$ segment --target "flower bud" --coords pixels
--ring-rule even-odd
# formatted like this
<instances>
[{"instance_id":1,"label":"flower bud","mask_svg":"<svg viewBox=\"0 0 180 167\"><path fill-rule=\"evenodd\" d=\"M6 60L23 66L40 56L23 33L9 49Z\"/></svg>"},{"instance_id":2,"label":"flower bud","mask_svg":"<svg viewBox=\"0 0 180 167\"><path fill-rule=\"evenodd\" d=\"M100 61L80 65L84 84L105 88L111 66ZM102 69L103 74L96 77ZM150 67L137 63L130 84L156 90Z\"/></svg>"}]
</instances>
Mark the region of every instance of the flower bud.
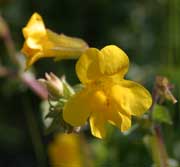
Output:
<instances>
[{"instance_id":1,"label":"flower bud","mask_svg":"<svg viewBox=\"0 0 180 167\"><path fill-rule=\"evenodd\" d=\"M49 95L52 99L57 99L63 96L63 84L61 80L62 79L59 79L56 75L51 72L52 73L47 74L49 73L45 73L45 79L39 79L40 83L41 83L47 88Z\"/></svg>"}]
</instances>

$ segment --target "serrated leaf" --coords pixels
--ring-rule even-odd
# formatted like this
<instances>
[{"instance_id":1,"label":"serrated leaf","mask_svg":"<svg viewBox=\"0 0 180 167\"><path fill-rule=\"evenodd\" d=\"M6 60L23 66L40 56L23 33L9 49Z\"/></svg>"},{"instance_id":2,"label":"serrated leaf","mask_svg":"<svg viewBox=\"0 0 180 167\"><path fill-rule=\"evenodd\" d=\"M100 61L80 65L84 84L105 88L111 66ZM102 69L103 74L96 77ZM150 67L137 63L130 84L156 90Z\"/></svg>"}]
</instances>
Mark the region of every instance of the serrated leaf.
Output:
<instances>
[{"instance_id":1,"label":"serrated leaf","mask_svg":"<svg viewBox=\"0 0 180 167\"><path fill-rule=\"evenodd\" d=\"M161 105L156 104L152 113L152 119L155 121L159 123L166 123L171 125L172 123L172 122L169 112L166 107L165 107Z\"/></svg>"}]
</instances>

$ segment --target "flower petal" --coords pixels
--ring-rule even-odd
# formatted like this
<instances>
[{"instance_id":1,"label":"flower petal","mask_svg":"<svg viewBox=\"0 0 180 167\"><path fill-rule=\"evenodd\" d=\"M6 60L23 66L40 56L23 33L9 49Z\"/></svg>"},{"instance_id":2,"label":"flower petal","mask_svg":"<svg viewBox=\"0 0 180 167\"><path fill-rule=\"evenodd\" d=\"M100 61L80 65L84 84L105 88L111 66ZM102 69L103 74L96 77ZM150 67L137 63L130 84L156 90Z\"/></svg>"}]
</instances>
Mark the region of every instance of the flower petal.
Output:
<instances>
[{"instance_id":1,"label":"flower petal","mask_svg":"<svg viewBox=\"0 0 180 167\"><path fill-rule=\"evenodd\" d=\"M78 76L78 77L82 83L86 83L99 79L102 75L100 71L99 62L99 58L101 54L99 50L95 48L91 48L84 52L83 54L79 59L76 65L76 72Z\"/></svg>"},{"instance_id":2,"label":"flower petal","mask_svg":"<svg viewBox=\"0 0 180 167\"><path fill-rule=\"evenodd\" d=\"M42 49L41 42L45 40L47 38L46 35L45 25L44 24L42 18L39 14L35 13L31 16L31 17L27 25L23 29L23 34L25 38L28 41L26 41L28 46L33 49Z\"/></svg>"},{"instance_id":3,"label":"flower petal","mask_svg":"<svg viewBox=\"0 0 180 167\"><path fill-rule=\"evenodd\" d=\"M94 92L91 99L90 106L92 108L92 112L90 116L90 123L91 131L93 135L99 138L101 138L105 137L106 132L105 129L105 125L106 121L105 117L105 113L107 109L107 98L103 91L99 90L98 90Z\"/></svg>"},{"instance_id":4,"label":"flower petal","mask_svg":"<svg viewBox=\"0 0 180 167\"><path fill-rule=\"evenodd\" d=\"M122 132L128 130L131 126L131 114L129 112L125 111L121 108L121 105L119 97L119 93L116 87L115 89L113 85L111 88L110 86L109 93L109 106L108 106L109 108L107 112L106 113L107 120L112 124L118 127Z\"/></svg>"},{"instance_id":5,"label":"flower petal","mask_svg":"<svg viewBox=\"0 0 180 167\"><path fill-rule=\"evenodd\" d=\"M131 116L129 115L123 114L121 113L121 109L116 107L115 109L114 107L114 111L111 106L111 111L109 111L105 114L108 116L106 116L110 124L111 123L113 125L118 127L122 132L128 130L131 126Z\"/></svg>"},{"instance_id":6,"label":"flower petal","mask_svg":"<svg viewBox=\"0 0 180 167\"><path fill-rule=\"evenodd\" d=\"M38 51L39 53L39 49L33 49L29 48L26 41L25 41L23 45L23 49L22 47L21 51L25 56L29 58L30 57L37 53Z\"/></svg>"},{"instance_id":7,"label":"flower petal","mask_svg":"<svg viewBox=\"0 0 180 167\"><path fill-rule=\"evenodd\" d=\"M28 58L26 62L26 69L24 70L27 70L32 64L44 56L41 54L43 53L39 52L33 55L34 56L28 57Z\"/></svg>"},{"instance_id":8,"label":"flower petal","mask_svg":"<svg viewBox=\"0 0 180 167\"><path fill-rule=\"evenodd\" d=\"M91 112L91 110L89 106L89 102L91 101L91 96L89 91L85 89L84 90L78 93L71 97L67 103L65 104L63 112L63 117L66 122L74 126L79 126L84 125L87 119Z\"/></svg>"},{"instance_id":9,"label":"flower petal","mask_svg":"<svg viewBox=\"0 0 180 167\"><path fill-rule=\"evenodd\" d=\"M101 53L99 61L100 69L101 73L105 75L111 75L119 73L122 78L126 73L128 70L129 65L129 61L128 57L125 52L116 46L114 45L110 45L105 47L100 51L102 54Z\"/></svg>"},{"instance_id":10,"label":"flower petal","mask_svg":"<svg viewBox=\"0 0 180 167\"><path fill-rule=\"evenodd\" d=\"M105 125L106 122L103 111L93 111L91 115L90 114L90 118L89 122L90 120L91 133L95 136L99 138L104 138L106 134Z\"/></svg>"},{"instance_id":11,"label":"flower petal","mask_svg":"<svg viewBox=\"0 0 180 167\"><path fill-rule=\"evenodd\" d=\"M121 80L121 81L118 85L114 85L111 90L112 92L112 96L116 101L119 105L123 111L129 115L133 115L140 116L146 111L149 109L152 103L152 99L150 94L144 87L137 83L132 81L125 80Z\"/></svg>"}]
</instances>

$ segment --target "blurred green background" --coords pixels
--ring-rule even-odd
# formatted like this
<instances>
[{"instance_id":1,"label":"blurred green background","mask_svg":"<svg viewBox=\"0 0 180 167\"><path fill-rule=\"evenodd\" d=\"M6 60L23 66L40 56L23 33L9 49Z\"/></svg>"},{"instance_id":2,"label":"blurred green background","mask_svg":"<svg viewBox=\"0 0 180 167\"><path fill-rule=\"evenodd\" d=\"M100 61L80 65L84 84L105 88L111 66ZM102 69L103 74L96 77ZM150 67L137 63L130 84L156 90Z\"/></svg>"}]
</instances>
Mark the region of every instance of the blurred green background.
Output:
<instances>
[{"instance_id":1,"label":"blurred green background","mask_svg":"<svg viewBox=\"0 0 180 167\"><path fill-rule=\"evenodd\" d=\"M92 47L102 48L104 46L110 44L115 44L122 48L128 55L132 64L128 77L143 83L151 92L155 76L160 74L169 78L171 82L175 84L175 95L179 100L180 92L180 8L180 0L131 0L126 1L120 0L50 0L43 1L37 0L0 0L0 14L8 24L17 52L21 49L24 40L21 31L33 13L38 12L43 18L46 26L55 32L82 38ZM11 76L0 76L0 166L5 167L25 167L48 166L49 160L47 153L47 146L52 138L52 134L44 135L40 109L40 104L42 100L38 97L28 88L12 73ZM148 167L152 165L152 159L150 154L143 143L143 136L145 132L141 130L133 132L129 135L123 135L115 129L105 141L98 140L92 137L88 130L85 134L87 141L95 152L92 160L96 166ZM180 113L179 115L180 108L179 104L174 105L166 103L172 117L173 126L163 125L163 132L168 154L170 158L180 161ZM65 74L67 79L72 85L78 82L74 69L75 61L63 61L54 63L52 59L43 59L34 64L35 70L36 78L42 78L45 72L53 72L59 76ZM10 60L3 38L0 38L0 66L8 67L13 69L14 66Z\"/></svg>"}]
</instances>

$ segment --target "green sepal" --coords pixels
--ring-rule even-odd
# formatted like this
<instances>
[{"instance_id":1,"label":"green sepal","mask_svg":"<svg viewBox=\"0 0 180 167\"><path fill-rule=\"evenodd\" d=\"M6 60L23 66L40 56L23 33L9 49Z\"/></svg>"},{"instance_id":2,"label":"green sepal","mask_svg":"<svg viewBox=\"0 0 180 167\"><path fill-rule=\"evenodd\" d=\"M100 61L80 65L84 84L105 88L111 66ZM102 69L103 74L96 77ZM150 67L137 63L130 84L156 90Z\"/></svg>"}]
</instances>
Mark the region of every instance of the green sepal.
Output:
<instances>
[{"instance_id":1,"label":"green sepal","mask_svg":"<svg viewBox=\"0 0 180 167\"><path fill-rule=\"evenodd\" d=\"M73 86L73 88L76 93L81 91L84 87L84 85L82 84L75 84L77 85Z\"/></svg>"},{"instance_id":2,"label":"green sepal","mask_svg":"<svg viewBox=\"0 0 180 167\"><path fill-rule=\"evenodd\" d=\"M62 78L63 88L63 96L64 94L63 98L69 99L75 92L71 86L66 82L65 78Z\"/></svg>"}]
</instances>

